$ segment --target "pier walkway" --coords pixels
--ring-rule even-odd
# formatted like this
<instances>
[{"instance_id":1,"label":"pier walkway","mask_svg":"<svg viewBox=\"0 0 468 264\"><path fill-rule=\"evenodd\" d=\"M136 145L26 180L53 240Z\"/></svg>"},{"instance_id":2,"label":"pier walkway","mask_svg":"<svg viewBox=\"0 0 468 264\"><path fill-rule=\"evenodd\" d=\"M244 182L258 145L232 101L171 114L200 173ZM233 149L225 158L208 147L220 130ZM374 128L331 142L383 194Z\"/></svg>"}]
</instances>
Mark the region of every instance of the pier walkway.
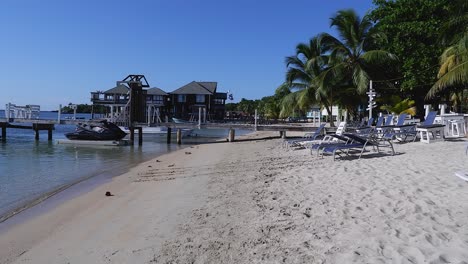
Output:
<instances>
[{"instance_id":1,"label":"pier walkway","mask_svg":"<svg viewBox=\"0 0 468 264\"><path fill-rule=\"evenodd\" d=\"M228 123L176 123L171 122L167 123L160 123L159 126L168 127L167 142L171 142L171 129L179 130L189 128L193 129L197 128L214 129L229 129L229 141L234 141L235 130L237 129L259 131L278 131L280 137L286 137L286 131L313 131L317 128L312 126L314 124L285 124L263 125L248 124ZM70 119L63 120L37 119L23 119L18 118L12 119L0 118L0 127L2 131L1 136L1 141L6 141L7 132L6 132L7 128L31 129L35 131L35 139L39 140L39 131L44 130L48 130L48 140L52 140L52 131L56 124L62 124L75 125L79 123L85 123L90 124L94 123L98 124L100 120L68 120ZM147 124L136 124L130 131L130 137L132 142L134 138L134 131L137 130L139 135L139 145L142 145L142 128ZM332 127L328 127L325 132L329 133L334 132L336 128ZM180 139L178 135L176 142L180 144Z\"/></svg>"}]
</instances>

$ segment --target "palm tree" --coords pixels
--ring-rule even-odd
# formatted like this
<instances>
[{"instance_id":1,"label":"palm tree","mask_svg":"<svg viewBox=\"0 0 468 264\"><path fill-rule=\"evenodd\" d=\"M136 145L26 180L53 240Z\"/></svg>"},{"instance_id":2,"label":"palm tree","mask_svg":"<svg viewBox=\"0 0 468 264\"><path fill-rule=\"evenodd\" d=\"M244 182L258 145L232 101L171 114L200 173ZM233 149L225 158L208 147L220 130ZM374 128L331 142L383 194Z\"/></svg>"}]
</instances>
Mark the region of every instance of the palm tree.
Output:
<instances>
[{"instance_id":1,"label":"palm tree","mask_svg":"<svg viewBox=\"0 0 468 264\"><path fill-rule=\"evenodd\" d=\"M459 104L460 98L463 98L463 90L467 88L468 80L468 2L465 0L454 0L449 7L449 13L452 15L442 27L442 42L452 44L443 53L440 58L440 68L438 74L438 80L432 87L426 95L426 99L434 98L438 93L446 91L452 94L449 96L453 102L455 101L454 105Z\"/></svg>"},{"instance_id":2,"label":"palm tree","mask_svg":"<svg viewBox=\"0 0 468 264\"><path fill-rule=\"evenodd\" d=\"M371 76L375 75L376 71L376 67L381 67L389 63L396 61L396 56L386 51L371 48L387 40L386 36L374 30L372 21L367 14L362 19L352 10L340 10L335 16L331 18L331 26L337 29L340 39L338 39L327 33L320 34L320 41L329 52L330 56L329 63L330 67L324 70L315 80L319 90L323 93L331 93L334 88L344 88L355 87L357 94L362 94L366 91Z\"/></svg>"},{"instance_id":3,"label":"palm tree","mask_svg":"<svg viewBox=\"0 0 468 264\"><path fill-rule=\"evenodd\" d=\"M314 103L319 103L324 105L330 116L332 102L326 98L325 94L317 92L317 87L315 84L315 78L327 67L328 57L325 53L325 46L322 45L318 37L313 37L308 44L301 43L296 46L296 55L285 58L288 69L286 75L286 81L285 85L293 92L283 98L281 116L285 116L289 115L296 110L306 110ZM329 124L333 125L333 121Z\"/></svg>"},{"instance_id":4,"label":"palm tree","mask_svg":"<svg viewBox=\"0 0 468 264\"><path fill-rule=\"evenodd\" d=\"M468 33L465 33L464 37L458 41L459 42L445 50L440 59L441 66L439 70L438 77L439 78L433 86L426 95L426 99L433 98L436 94L449 88L453 88L455 90L459 90L465 88L468 83Z\"/></svg>"}]
</instances>

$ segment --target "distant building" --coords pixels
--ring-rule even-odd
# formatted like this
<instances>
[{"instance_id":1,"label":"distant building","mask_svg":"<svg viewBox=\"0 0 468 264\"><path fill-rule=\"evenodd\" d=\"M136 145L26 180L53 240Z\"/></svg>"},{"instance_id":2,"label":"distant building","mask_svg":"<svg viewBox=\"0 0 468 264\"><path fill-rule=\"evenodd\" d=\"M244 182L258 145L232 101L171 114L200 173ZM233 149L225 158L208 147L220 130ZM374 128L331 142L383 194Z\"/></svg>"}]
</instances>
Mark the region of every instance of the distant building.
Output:
<instances>
[{"instance_id":1,"label":"distant building","mask_svg":"<svg viewBox=\"0 0 468 264\"><path fill-rule=\"evenodd\" d=\"M198 119L199 109L202 109L203 113L206 113L208 120L221 120L224 118L225 110L225 102L227 98L227 93L217 93L217 82L197 82L193 81L169 93L171 97L172 105L172 111L173 117L192 120Z\"/></svg>"},{"instance_id":2,"label":"distant building","mask_svg":"<svg viewBox=\"0 0 468 264\"><path fill-rule=\"evenodd\" d=\"M225 113L225 102L227 98L227 93L217 93L217 82L197 82L193 81L177 89L172 92L168 93L159 88L155 87L145 90L146 95L145 109L147 109L146 114L148 123L155 123L160 116L164 122L165 116L186 119L198 120L199 109L201 109L207 120L222 120ZM91 102L95 105L103 105L109 107L110 112L109 116L114 122L118 119L125 119L130 97L130 88L123 84L117 86L105 91L101 91L91 92Z\"/></svg>"}]
</instances>

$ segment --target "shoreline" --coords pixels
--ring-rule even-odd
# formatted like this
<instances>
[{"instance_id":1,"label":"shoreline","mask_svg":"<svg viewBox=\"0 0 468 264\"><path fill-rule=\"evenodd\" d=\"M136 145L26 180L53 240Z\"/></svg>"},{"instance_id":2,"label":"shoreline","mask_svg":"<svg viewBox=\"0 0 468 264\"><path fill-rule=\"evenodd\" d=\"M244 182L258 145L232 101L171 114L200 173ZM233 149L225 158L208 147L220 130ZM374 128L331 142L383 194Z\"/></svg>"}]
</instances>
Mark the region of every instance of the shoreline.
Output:
<instances>
[{"instance_id":1,"label":"shoreline","mask_svg":"<svg viewBox=\"0 0 468 264\"><path fill-rule=\"evenodd\" d=\"M183 145L179 146L176 146L177 149L164 152L165 153L155 153L150 157L143 160L139 162L128 165L122 166L117 166L113 168L106 170L85 175L69 183L63 184L54 188L52 188L48 191L35 197L33 197L20 204L16 207L1 214L0 215L0 224L8 220L18 214L33 207L46 201L52 197L60 193L65 192L70 188L74 186L93 179L94 178L110 178L117 177L129 171L133 168L143 163L156 158L162 155L186 148L191 146L189 145Z\"/></svg>"},{"instance_id":2,"label":"shoreline","mask_svg":"<svg viewBox=\"0 0 468 264\"><path fill-rule=\"evenodd\" d=\"M467 157L463 155L466 141L450 142L396 144L396 156L365 153L362 159L349 158L333 162L330 157L320 158L312 157L307 150L286 150L280 147L283 139L259 140L269 134L255 132L236 143L203 144L172 152L140 164L126 173L56 206L45 214L21 223L0 236L0 263L175 263L250 263L269 262L308 263L378 262L429 262L442 259L456 263L468 258L468 203L467 183L454 176L454 172L466 168ZM114 197L104 197L106 191L113 193Z\"/></svg>"}]
</instances>

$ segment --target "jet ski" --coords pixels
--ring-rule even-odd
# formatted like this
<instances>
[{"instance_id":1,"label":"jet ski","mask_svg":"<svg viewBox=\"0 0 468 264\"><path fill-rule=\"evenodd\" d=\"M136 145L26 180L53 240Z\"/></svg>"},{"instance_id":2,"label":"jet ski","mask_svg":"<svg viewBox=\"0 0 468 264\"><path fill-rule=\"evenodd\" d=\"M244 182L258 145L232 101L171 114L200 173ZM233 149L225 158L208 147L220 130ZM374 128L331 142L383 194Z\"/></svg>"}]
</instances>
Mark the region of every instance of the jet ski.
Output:
<instances>
[{"instance_id":1,"label":"jet ski","mask_svg":"<svg viewBox=\"0 0 468 264\"><path fill-rule=\"evenodd\" d=\"M123 131L116 125L103 119L99 124L86 124L80 123L76 126L76 130L73 132L64 134L69 140L119 140L125 137L127 134Z\"/></svg>"}]
</instances>

